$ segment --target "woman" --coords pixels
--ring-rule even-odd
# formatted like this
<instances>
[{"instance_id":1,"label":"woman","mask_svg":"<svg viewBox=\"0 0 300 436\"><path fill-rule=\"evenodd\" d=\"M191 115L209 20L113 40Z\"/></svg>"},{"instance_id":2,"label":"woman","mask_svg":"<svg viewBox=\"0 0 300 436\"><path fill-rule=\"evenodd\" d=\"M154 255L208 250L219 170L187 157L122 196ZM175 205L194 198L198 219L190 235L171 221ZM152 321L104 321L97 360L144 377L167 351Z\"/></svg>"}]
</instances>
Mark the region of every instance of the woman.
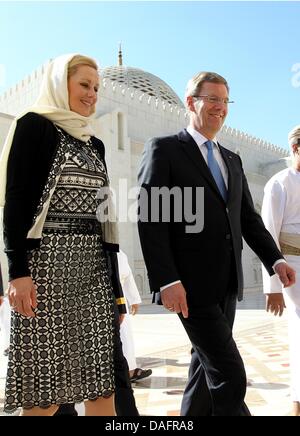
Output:
<instances>
[{"instance_id":1,"label":"woman","mask_svg":"<svg viewBox=\"0 0 300 436\"><path fill-rule=\"evenodd\" d=\"M111 278L106 255L107 250L118 250L117 240L114 223L108 222L101 226L96 219L96 210L99 205L96 192L109 184L104 159L104 144L94 136L90 122L96 106L99 78L96 61L87 57L73 54L60 56L50 63L37 102L12 127L1 157L2 192L0 198L4 207L4 237L9 266L9 299L12 309L12 330L6 386L5 412L12 412L22 406L22 415L53 415L60 404L77 403L85 400L86 415L114 415L114 372L113 363L114 315L113 286L117 286L116 271L112 268L114 274ZM120 304L120 312L124 311L124 305Z\"/></svg>"}]
</instances>

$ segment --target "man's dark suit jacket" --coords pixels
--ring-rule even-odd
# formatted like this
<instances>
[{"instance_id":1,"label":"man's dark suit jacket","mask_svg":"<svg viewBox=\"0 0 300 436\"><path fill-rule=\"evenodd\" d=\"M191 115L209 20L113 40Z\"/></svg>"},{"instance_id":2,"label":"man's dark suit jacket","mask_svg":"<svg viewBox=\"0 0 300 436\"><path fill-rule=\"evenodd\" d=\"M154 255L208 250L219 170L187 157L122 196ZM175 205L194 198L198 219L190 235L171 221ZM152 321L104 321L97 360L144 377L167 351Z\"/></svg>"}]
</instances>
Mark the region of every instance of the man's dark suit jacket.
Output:
<instances>
[{"instance_id":1,"label":"man's dark suit jacket","mask_svg":"<svg viewBox=\"0 0 300 436\"><path fill-rule=\"evenodd\" d=\"M189 306L209 305L219 302L227 291L229 283L232 278L232 272L236 272L236 288L231 291L238 293L238 299L242 300L243 290L243 278L241 257L243 241L242 236L260 258L270 275L274 274L272 266L282 256L268 231L265 228L260 216L255 210L243 169L240 157L236 154L221 146L220 151L228 170L228 200L226 204L220 194L214 180L198 146L185 129L176 135L152 139L146 143L138 176L140 185L150 192L150 187L192 187L194 191L193 203L195 207L195 187L204 187L204 229L199 233L186 233L185 226L191 224L185 221L175 223L171 213L171 222L142 222L140 219L138 225L142 249L148 273L151 291L156 293L163 286L177 280L181 280L186 290ZM140 195L139 207L141 212L144 207L151 209L151 201L144 201Z\"/></svg>"}]
</instances>

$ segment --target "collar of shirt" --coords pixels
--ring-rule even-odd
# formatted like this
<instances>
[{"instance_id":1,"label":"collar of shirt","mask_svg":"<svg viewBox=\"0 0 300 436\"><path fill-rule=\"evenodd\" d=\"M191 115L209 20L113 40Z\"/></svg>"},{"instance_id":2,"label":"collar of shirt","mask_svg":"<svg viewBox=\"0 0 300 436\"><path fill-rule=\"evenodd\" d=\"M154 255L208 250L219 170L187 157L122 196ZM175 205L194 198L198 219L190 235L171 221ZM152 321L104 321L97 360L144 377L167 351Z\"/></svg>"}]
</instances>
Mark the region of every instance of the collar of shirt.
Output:
<instances>
[{"instance_id":1,"label":"collar of shirt","mask_svg":"<svg viewBox=\"0 0 300 436\"><path fill-rule=\"evenodd\" d=\"M199 132L192 127L190 126L188 126L186 130L192 137L202 152L203 153L202 149L203 150L202 146L207 150L206 146L204 145L207 140L208 142L208 138L207 138ZM214 142L214 143L218 150L219 150L216 137L215 137L210 141Z\"/></svg>"},{"instance_id":2,"label":"collar of shirt","mask_svg":"<svg viewBox=\"0 0 300 436\"><path fill-rule=\"evenodd\" d=\"M192 137L198 146L206 163L207 163L207 157L208 151L205 142L209 140L199 132L189 125L186 129L187 131ZM215 146L213 149L214 156L218 163L224 179L226 187L228 188L228 172L227 167L223 160L217 141L216 137L215 136L212 140Z\"/></svg>"}]
</instances>

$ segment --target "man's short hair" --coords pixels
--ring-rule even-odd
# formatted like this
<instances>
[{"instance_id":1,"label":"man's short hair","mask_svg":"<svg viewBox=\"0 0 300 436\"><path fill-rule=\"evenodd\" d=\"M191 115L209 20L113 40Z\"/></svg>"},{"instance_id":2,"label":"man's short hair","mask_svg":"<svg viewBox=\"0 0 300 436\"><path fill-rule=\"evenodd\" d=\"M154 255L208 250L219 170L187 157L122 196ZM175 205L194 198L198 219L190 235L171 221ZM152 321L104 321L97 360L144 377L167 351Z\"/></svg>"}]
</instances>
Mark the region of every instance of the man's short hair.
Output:
<instances>
[{"instance_id":1,"label":"man's short hair","mask_svg":"<svg viewBox=\"0 0 300 436\"><path fill-rule=\"evenodd\" d=\"M208 82L213 83L222 84L226 86L228 92L229 94L229 87L227 81L220 75L216 73L212 72L204 72L206 71L198 73L188 81L186 89L185 98L189 96L198 96L201 90L201 88L204 82Z\"/></svg>"}]
</instances>

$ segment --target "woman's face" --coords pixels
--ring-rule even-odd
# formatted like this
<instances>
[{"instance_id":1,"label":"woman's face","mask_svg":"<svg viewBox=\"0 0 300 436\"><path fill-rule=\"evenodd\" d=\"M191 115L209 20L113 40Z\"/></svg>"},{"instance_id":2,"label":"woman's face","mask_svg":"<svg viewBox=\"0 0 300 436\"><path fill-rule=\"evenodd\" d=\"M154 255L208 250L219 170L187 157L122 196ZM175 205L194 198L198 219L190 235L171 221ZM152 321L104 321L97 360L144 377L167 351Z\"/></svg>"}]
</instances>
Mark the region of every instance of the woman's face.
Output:
<instances>
[{"instance_id":1,"label":"woman's face","mask_svg":"<svg viewBox=\"0 0 300 436\"><path fill-rule=\"evenodd\" d=\"M83 116L87 117L94 113L95 109L95 105L97 101L97 94L99 87L99 76L97 71L93 68L89 66L85 65L79 65L75 73L69 77L68 82L69 104L70 109L75 112Z\"/></svg>"}]
</instances>

